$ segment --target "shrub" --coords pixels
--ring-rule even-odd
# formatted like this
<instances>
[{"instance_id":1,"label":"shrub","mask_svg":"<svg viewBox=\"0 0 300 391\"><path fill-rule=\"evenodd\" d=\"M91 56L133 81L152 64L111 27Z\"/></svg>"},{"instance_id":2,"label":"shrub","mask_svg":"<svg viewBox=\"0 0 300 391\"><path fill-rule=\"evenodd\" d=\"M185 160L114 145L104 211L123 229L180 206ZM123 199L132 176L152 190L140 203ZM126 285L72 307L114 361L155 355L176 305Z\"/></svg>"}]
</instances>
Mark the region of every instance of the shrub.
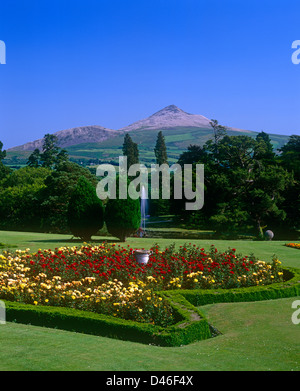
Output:
<instances>
[{"instance_id":1,"label":"shrub","mask_svg":"<svg viewBox=\"0 0 300 391\"><path fill-rule=\"evenodd\" d=\"M73 235L87 241L91 239L91 236L95 234L103 227L104 221L104 210L102 202L97 196L95 188L91 184L86 178L82 176L79 179L76 187L71 196L68 207L68 221L70 229Z\"/></svg>"},{"instance_id":2,"label":"shrub","mask_svg":"<svg viewBox=\"0 0 300 391\"><path fill-rule=\"evenodd\" d=\"M140 199L133 199L128 196L126 199L120 199L118 192L118 179L116 182L116 187L117 191L116 195L116 199L109 199L106 205L105 216L105 221L107 228L108 232L112 235L120 239L121 243L122 242L126 241L126 238L136 232L140 226L141 222L141 214ZM127 187L130 183L128 180Z\"/></svg>"}]
</instances>

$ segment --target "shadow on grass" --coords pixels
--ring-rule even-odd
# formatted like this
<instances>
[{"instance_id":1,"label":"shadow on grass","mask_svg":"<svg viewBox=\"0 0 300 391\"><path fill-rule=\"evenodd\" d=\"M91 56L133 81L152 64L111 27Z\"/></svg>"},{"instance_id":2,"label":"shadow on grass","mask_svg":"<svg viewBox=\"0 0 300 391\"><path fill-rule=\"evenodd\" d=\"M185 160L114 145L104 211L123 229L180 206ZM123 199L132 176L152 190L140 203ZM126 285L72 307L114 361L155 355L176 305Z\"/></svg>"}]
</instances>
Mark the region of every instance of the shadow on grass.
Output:
<instances>
[{"instance_id":1,"label":"shadow on grass","mask_svg":"<svg viewBox=\"0 0 300 391\"><path fill-rule=\"evenodd\" d=\"M85 243L89 244L96 243L101 243L105 242L110 243L115 243L117 242L122 243L117 239L101 237L102 238L96 239L92 239L89 241L84 242L83 240L77 238L63 239L55 239L35 240L31 240L31 243L77 243L81 244Z\"/></svg>"},{"instance_id":2,"label":"shadow on grass","mask_svg":"<svg viewBox=\"0 0 300 391\"><path fill-rule=\"evenodd\" d=\"M10 244L0 243L0 249L13 248L17 248L18 246L14 244Z\"/></svg>"}]
</instances>

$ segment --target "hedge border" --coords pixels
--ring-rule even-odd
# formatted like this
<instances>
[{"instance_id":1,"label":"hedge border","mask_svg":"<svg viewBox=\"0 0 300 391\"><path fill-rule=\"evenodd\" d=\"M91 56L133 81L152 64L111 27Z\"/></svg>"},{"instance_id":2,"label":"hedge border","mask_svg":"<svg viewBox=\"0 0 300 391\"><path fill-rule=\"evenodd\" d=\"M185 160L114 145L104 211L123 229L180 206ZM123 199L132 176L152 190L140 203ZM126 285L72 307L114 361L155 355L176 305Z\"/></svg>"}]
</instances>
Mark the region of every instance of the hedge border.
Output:
<instances>
[{"instance_id":1,"label":"hedge border","mask_svg":"<svg viewBox=\"0 0 300 391\"><path fill-rule=\"evenodd\" d=\"M37 306L3 300L6 307L6 320L13 322L53 328L129 341L168 347L174 347L188 344L213 337L216 333L216 329L210 325L206 318L198 307L206 304L232 302L258 301L298 296L300 292L300 270L292 268L283 268L286 279L283 283L275 283L271 285L232 289L202 290L177 290L156 292L168 300L176 315L177 323L166 328L149 324L126 320L107 315L61 307Z\"/></svg>"},{"instance_id":2,"label":"hedge border","mask_svg":"<svg viewBox=\"0 0 300 391\"><path fill-rule=\"evenodd\" d=\"M283 269L285 281L263 286L254 286L241 288L209 290L182 290L181 293L187 300L195 306L199 306L216 303L258 301L282 298L293 297L300 295L300 269L285 267Z\"/></svg>"}]
</instances>

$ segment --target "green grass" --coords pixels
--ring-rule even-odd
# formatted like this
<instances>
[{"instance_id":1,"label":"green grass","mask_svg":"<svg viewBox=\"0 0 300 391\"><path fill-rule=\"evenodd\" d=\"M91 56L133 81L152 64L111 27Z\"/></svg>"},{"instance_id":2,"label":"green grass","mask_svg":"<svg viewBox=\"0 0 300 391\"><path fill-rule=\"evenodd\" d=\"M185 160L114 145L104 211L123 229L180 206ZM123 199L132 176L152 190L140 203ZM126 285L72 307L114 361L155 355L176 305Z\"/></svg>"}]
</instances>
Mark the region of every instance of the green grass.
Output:
<instances>
[{"instance_id":1,"label":"green grass","mask_svg":"<svg viewBox=\"0 0 300 391\"><path fill-rule=\"evenodd\" d=\"M220 330L222 334L214 338L178 348L164 348L64 331L14 323L0 324L0 370L41 371L45 370L72 371L90 370L107 371L190 371L231 370L286 371L298 371L300 367L299 347L300 326L292 324L291 317L295 310L291 308L292 302L300 297L242 303L224 303L202 306L201 310L205 313L210 323ZM276 241L268 242L192 240L196 244L207 249L213 242L220 251L231 247L244 254L253 253L261 259L269 261L275 253L285 266L300 268L299 250L285 247L283 242ZM39 248L52 248L60 246L81 244L70 241L70 235L11 232L0 231L0 241L9 244L18 244L18 248L30 248L33 252ZM129 238L127 245L148 248L153 244L153 239ZM155 240L163 246L169 245L171 241L166 239ZM177 245L183 244L185 240L176 240ZM96 242L101 242L104 238L94 238Z\"/></svg>"},{"instance_id":2,"label":"green grass","mask_svg":"<svg viewBox=\"0 0 300 391\"><path fill-rule=\"evenodd\" d=\"M0 326L0 338L1 342L0 357L0 370L40 371L44 370L57 371L80 371L84 370L113 371L199 371L221 370L228 371L234 370L281 371L300 370L299 347L299 326L294 325L291 320L293 298L251 303L235 303L217 304L203 307L210 322L223 332L218 337L177 348L164 348L140 344L46 328L10 323Z\"/></svg>"}]
</instances>

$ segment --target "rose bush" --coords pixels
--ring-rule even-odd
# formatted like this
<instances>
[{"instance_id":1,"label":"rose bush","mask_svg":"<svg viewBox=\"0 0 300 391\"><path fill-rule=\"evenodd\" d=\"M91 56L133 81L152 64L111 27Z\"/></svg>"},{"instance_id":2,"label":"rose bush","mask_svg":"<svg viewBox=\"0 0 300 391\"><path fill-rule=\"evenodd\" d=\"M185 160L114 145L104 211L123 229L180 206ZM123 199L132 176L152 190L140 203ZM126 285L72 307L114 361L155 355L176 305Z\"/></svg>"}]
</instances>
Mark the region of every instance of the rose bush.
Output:
<instances>
[{"instance_id":1,"label":"rose bush","mask_svg":"<svg viewBox=\"0 0 300 391\"><path fill-rule=\"evenodd\" d=\"M104 243L98 246L84 245L80 247L64 247L39 251L31 254L29 249L24 251L4 252L0 257L0 298L10 300L33 304L70 307L97 312L134 320L166 326L174 322L174 315L170 306L164 298L155 291L175 289L193 289L230 288L269 284L283 280L283 273L280 267L280 263L275 257L270 264L252 256L244 256L237 254L235 248L220 253L213 245L208 252L191 244L175 249L175 244L162 250L158 245L154 245L147 265L139 265L134 258L134 249L113 244Z\"/></svg>"}]
</instances>

